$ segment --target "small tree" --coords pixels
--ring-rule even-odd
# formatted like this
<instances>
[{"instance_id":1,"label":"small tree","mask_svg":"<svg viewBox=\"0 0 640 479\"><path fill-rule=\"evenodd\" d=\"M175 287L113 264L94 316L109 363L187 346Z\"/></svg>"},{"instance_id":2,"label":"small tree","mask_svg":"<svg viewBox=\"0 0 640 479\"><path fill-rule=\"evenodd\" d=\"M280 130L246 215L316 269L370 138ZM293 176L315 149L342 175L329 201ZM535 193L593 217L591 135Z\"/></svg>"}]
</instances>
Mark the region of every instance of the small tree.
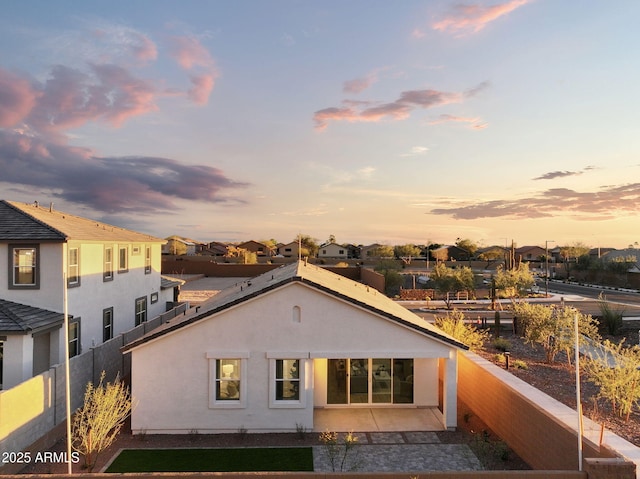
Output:
<instances>
[{"instance_id":1,"label":"small tree","mask_svg":"<svg viewBox=\"0 0 640 479\"><path fill-rule=\"evenodd\" d=\"M550 363L554 362L556 354L561 351L567 351L569 359L571 349L574 343L574 316L578 314L578 328L580 333L592 339L599 338L597 331L597 325L591 316L580 313L577 309L567 306L560 308L538 304L524 303L515 303L513 306L515 314L522 323L525 341L532 344L538 344L542 346L545 352L546 362Z\"/></svg>"},{"instance_id":2,"label":"small tree","mask_svg":"<svg viewBox=\"0 0 640 479\"><path fill-rule=\"evenodd\" d=\"M596 350L594 357L587 357L583 368L589 381L599 387L598 397L610 403L612 408L612 412L622 417L628 422L631 410L640 405L640 346L626 347L623 340L618 345L605 340L600 350Z\"/></svg>"},{"instance_id":3,"label":"small tree","mask_svg":"<svg viewBox=\"0 0 640 479\"><path fill-rule=\"evenodd\" d=\"M448 293L462 291L467 291L473 296L475 292L475 282L473 273L471 269L467 267L459 268L448 268L445 263L437 263L430 275L430 277L434 284L436 290L443 294L447 309L451 309L451 301L448 296Z\"/></svg>"},{"instance_id":4,"label":"small tree","mask_svg":"<svg viewBox=\"0 0 640 479\"><path fill-rule=\"evenodd\" d=\"M403 276L399 273L400 267L394 260L383 260L378 263L374 269L377 272L383 275L385 280L385 295L392 297L399 293L399 290L403 282Z\"/></svg>"},{"instance_id":5,"label":"small tree","mask_svg":"<svg viewBox=\"0 0 640 479\"><path fill-rule=\"evenodd\" d=\"M482 350L489 335L488 331L480 330L471 325L464 323L465 317L463 312L455 310L449 312L443 317L435 316L435 325L444 332L467 346L473 351Z\"/></svg>"},{"instance_id":6,"label":"small tree","mask_svg":"<svg viewBox=\"0 0 640 479\"><path fill-rule=\"evenodd\" d=\"M517 265L519 266L509 269L499 268L494 277L496 291L501 291L503 296L512 299L522 296L526 290L532 287L535 282L534 278L529 269L528 263L522 262Z\"/></svg>"},{"instance_id":7,"label":"small tree","mask_svg":"<svg viewBox=\"0 0 640 479\"><path fill-rule=\"evenodd\" d=\"M78 452L84 455L85 461L84 466L91 472L96 463L99 454L109 447L114 441L131 411L132 401L128 389L118 377L111 383L103 384L106 372L102 371L98 386L88 383L85 392L83 406L76 411L73 422L72 441L73 448Z\"/></svg>"}]
</instances>

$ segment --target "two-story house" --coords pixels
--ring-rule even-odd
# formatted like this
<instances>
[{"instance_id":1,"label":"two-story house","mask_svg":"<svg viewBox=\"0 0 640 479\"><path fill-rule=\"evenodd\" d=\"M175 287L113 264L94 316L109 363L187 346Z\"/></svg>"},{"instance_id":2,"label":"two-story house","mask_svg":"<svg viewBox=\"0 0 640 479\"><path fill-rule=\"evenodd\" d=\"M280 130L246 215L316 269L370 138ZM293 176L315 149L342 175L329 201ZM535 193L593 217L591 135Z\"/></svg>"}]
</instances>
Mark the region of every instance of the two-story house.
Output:
<instances>
[{"instance_id":1,"label":"two-story house","mask_svg":"<svg viewBox=\"0 0 640 479\"><path fill-rule=\"evenodd\" d=\"M65 352L63 321L65 290L69 317L69 355L74 356L166 311L168 302L173 302L173 285L161 279L161 253L162 239L58 211L51 207L0 200L0 312L0 381L5 390L63 361Z\"/></svg>"}]
</instances>

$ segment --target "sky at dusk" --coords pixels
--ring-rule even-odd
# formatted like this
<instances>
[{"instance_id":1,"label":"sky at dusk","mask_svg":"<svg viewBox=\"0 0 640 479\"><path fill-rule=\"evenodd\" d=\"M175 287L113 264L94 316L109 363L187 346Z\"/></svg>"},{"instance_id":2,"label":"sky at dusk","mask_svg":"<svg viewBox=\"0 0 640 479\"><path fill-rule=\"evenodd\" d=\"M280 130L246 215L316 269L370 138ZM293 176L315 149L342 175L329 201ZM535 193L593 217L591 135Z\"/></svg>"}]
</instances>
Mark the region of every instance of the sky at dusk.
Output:
<instances>
[{"instance_id":1,"label":"sky at dusk","mask_svg":"<svg viewBox=\"0 0 640 479\"><path fill-rule=\"evenodd\" d=\"M640 28L640 2L528 0L338 1L68 1L4 1L0 23L0 199L54 204L57 209L162 237L176 234L202 241L293 240L299 232L323 242L333 234L337 241L360 244L453 243L460 236L484 245L564 244L581 241L593 247L625 247L640 240Z\"/></svg>"}]
</instances>

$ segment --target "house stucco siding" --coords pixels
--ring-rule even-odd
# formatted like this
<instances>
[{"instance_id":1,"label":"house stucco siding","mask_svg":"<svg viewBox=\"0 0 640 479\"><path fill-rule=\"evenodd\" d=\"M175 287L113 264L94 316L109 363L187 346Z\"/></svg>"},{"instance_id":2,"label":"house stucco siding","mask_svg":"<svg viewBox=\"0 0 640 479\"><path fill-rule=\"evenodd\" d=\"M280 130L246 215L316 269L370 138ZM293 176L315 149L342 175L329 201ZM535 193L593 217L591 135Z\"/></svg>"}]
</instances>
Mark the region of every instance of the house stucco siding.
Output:
<instances>
[{"instance_id":1,"label":"house stucco siding","mask_svg":"<svg viewBox=\"0 0 640 479\"><path fill-rule=\"evenodd\" d=\"M212 432L261 431L295 431L298 424L310 429L313 425L313 407L326 405L326 395L322 398L323 379L326 375L326 358L356 357L415 358L415 405L437 406L438 358L449 358L449 346L357 306L298 282L293 282L135 347L132 351L132 393L138 404L131 415L133 432L164 433ZM226 408L210 407L209 369L215 366L215 356L244 358L246 383L242 407ZM301 384L302 403L294 407L274 407L270 395L270 360L295 358L304 358L304 391Z\"/></svg>"}]
</instances>

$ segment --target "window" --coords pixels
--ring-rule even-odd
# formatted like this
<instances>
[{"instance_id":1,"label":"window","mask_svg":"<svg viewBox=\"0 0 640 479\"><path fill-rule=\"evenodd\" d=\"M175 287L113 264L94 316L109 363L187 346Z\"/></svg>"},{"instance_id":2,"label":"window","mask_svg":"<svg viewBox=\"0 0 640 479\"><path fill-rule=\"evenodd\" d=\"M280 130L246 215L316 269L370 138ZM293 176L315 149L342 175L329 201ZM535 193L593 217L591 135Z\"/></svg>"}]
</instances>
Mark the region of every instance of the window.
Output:
<instances>
[{"instance_id":1,"label":"window","mask_svg":"<svg viewBox=\"0 0 640 479\"><path fill-rule=\"evenodd\" d=\"M103 309L103 342L108 341L113 338L113 307Z\"/></svg>"},{"instance_id":2,"label":"window","mask_svg":"<svg viewBox=\"0 0 640 479\"><path fill-rule=\"evenodd\" d=\"M289 400L294 400L298 401L300 398L300 382L299 373L300 365L298 359L277 359L275 362L276 371L275 375L276 401Z\"/></svg>"},{"instance_id":3,"label":"window","mask_svg":"<svg viewBox=\"0 0 640 479\"><path fill-rule=\"evenodd\" d=\"M244 408L246 404L247 379L246 364L249 352L230 352L222 353L218 351L205 354L209 361L209 408Z\"/></svg>"},{"instance_id":4,"label":"window","mask_svg":"<svg viewBox=\"0 0 640 479\"><path fill-rule=\"evenodd\" d=\"M113 247L109 246L104 248L104 257L103 280L105 281L109 281L113 280L113 269L114 271L113 264Z\"/></svg>"},{"instance_id":5,"label":"window","mask_svg":"<svg viewBox=\"0 0 640 479\"><path fill-rule=\"evenodd\" d=\"M136 299L135 304L135 327L147 321L147 296Z\"/></svg>"},{"instance_id":6,"label":"window","mask_svg":"<svg viewBox=\"0 0 640 479\"><path fill-rule=\"evenodd\" d=\"M123 273L128 272L128 247L126 246L120 246L119 248L118 271L118 273Z\"/></svg>"},{"instance_id":7,"label":"window","mask_svg":"<svg viewBox=\"0 0 640 479\"><path fill-rule=\"evenodd\" d=\"M304 353L267 353L267 357L270 359L269 396L269 408L304 408L306 399L304 378L305 372L305 357Z\"/></svg>"},{"instance_id":8,"label":"window","mask_svg":"<svg viewBox=\"0 0 640 479\"><path fill-rule=\"evenodd\" d=\"M39 288L39 266L38 259L39 249L37 245L27 246L16 246L9 246L9 263L10 267L9 278L9 288L14 289L22 288L29 289L35 289Z\"/></svg>"},{"instance_id":9,"label":"window","mask_svg":"<svg viewBox=\"0 0 640 479\"><path fill-rule=\"evenodd\" d=\"M68 336L69 340L69 358L79 355L81 353L80 332L80 320L78 319L69 323L69 332Z\"/></svg>"},{"instance_id":10,"label":"window","mask_svg":"<svg viewBox=\"0 0 640 479\"><path fill-rule=\"evenodd\" d=\"M150 295L151 300L151 304L154 304L158 302L159 298L159 294L156 292L155 292Z\"/></svg>"},{"instance_id":11,"label":"window","mask_svg":"<svg viewBox=\"0 0 640 479\"><path fill-rule=\"evenodd\" d=\"M216 401L239 401L240 397L240 389L241 389L239 380L241 373L241 359L220 359L216 361L216 391L215 395Z\"/></svg>"},{"instance_id":12,"label":"window","mask_svg":"<svg viewBox=\"0 0 640 479\"><path fill-rule=\"evenodd\" d=\"M69 287L74 287L80 285L80 277L79 254L79 247L68 248L68 256L67 279L67 283Z\"/></svg>"},{"instance_id":13,"label":"window","mask_svg":"<svg viewBox=\"0 0 640 479\"><path fill-rule=\"evenodd\" d=\"M152 270L151 263L151 246L146 246L145 249L145 274L150 274Z\"/></svg>"}]
</instances>

